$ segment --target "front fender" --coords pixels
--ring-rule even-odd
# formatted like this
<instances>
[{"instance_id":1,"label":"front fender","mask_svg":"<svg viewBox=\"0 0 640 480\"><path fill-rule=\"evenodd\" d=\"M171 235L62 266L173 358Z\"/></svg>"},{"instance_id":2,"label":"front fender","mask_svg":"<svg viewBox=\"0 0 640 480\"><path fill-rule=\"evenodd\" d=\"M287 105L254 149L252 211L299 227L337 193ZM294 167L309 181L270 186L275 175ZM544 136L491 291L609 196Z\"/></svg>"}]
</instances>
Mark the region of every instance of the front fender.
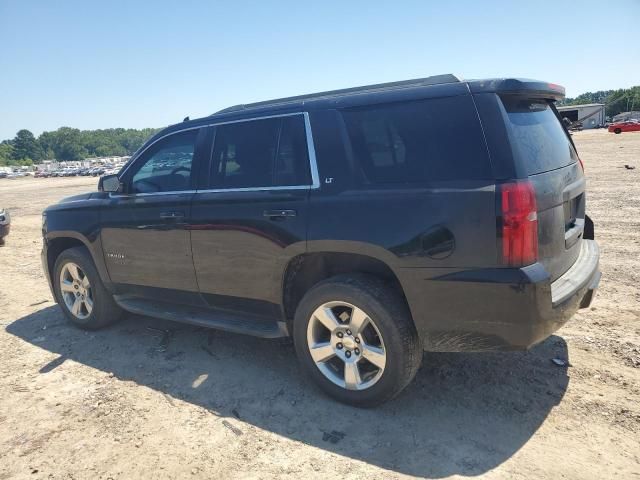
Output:
<instances>
[{"instance_id":1,"label":"front fender","mask_svg":"<svg viewBox=\"0 0 640 480\"><path fill-rule=\"evenodd\" d=\"M59 253L67 248L80 245L84 246L89 252L103 283L108 290L112 291L110 279L104 258L100 234L100 221L99 209L102 199L81 197L76 201L53 205L43 213L43 258L47 264L47 274L51 276L53 266Z\"/></svg>"}]
</instances>

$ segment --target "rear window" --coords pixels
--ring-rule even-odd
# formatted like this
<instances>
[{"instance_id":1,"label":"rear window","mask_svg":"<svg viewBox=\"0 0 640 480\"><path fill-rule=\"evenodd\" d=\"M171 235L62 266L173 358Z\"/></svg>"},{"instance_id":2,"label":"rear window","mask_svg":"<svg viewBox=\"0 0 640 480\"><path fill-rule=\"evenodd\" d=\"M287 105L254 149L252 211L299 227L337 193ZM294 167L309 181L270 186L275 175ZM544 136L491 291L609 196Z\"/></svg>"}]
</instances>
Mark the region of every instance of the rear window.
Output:
<instances>
[{"instance_id":1,"label":"rear window","mask_svg":"<svg viewBox=\"0 0 640 480\"><path fill-rule=\"evenodd\" d=\"M518 161L523 162L529 175L540 173L564 167L577 161L577 155L567 135L558 118L548 102L541 100L524 99L516 97L510 98L506 97L502 99L507 113L509 137Z\"/></svg>"},{"instance_id":2,"label":"rear window","mask_svg":"<svg viewBox=\"0 0 640 480\"><path fill-rule=\"evenodd\" d=\"M356 160L360 165L368 182L375 184L417 183L436 180L469 179L491 179L491 170L477 114L470 95L399 103L377 105L341 110Z\"/></svg>"}]
</instances>

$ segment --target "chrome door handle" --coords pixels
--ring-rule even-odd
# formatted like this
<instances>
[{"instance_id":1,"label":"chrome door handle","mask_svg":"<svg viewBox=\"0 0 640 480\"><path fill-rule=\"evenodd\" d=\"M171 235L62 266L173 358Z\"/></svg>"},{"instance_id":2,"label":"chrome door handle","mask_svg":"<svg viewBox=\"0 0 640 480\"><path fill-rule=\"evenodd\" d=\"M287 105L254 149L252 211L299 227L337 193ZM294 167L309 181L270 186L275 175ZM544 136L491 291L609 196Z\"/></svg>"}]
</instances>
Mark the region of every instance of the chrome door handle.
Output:
<instances>
[{"instance_id":1,"label":"chrome door handle","mask_svg":"<svg viewBox=\"0 0 640 480\"><path fill-rule=\"evenodd\" d=\"M185 216L183 212L163 212L160 214L160 218L164 220L179 220L184 218Z\"/></svg>"},{"instance_id":2,"label":"chrome door handle","mask_svg":"<svg viewBox=\"0 0 640 480\"><path fill-rule=\"evenodd\" d=\"M297 214L296 210L280 209L274 209L272 210L266 210L263 212L263 216L273 219L278 218L284 218L295 217Z\"/></svg>"}]
</instances>

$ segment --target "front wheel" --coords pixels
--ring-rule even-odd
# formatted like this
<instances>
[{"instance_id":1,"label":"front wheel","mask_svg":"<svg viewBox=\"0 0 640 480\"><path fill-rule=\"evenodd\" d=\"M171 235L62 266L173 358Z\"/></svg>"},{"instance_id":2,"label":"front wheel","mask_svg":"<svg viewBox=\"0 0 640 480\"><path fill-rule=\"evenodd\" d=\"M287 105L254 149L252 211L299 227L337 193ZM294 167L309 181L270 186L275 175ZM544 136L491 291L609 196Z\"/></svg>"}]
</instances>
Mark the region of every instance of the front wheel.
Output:
<instances>
[{"instance_id":1,"label":"front wheel","mask_svg":"<svg viewBox=\"0 0 640 480\"><path fill-rule=\"evenodd\" d=\"M57 258L54 269L54 288L57 300L66 316L76 325L84 329L93 330L103 327L115 322L121 317L122 311L115 303L111 295L105 288L87 250L81 247L76 247L63 251Z\"/></svg>"},{"instance_id":2,"label":"front wheel","mask_svg":"<svg viewBox=\"0 0 640 480\"><path fill-rule=\"evenodd\" d=\"M614 132L615 134L619 134L621 133L621 129L620 128L616 128L615 130L614 128Z\"/></svg>"},{"instance_id":3,"label":"front wheel","mask_svg":"<svg viewBox=\"0 0 640 480\"><path fill-rule=\"evenodd\" d=\"M410 383L419 368L422 357L422 349L413 323L405 302L395 291L379 279L362 275L335 277L320 283L307 292L297 309L294 321L294 341L297 353L303 369L323 391L339 401L356 406L368 407L377 405L394 397Z\"/></svg>"}]
</instances>

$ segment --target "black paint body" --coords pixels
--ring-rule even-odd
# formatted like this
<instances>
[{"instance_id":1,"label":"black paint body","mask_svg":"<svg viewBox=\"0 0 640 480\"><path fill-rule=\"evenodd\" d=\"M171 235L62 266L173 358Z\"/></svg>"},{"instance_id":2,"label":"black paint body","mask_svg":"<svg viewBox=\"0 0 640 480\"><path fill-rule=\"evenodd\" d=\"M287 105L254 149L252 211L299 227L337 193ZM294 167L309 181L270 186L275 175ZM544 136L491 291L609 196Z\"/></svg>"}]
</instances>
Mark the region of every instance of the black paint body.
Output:
<instances>
[{"instance_id":1,"label":"black paint body","mask_svg":"<svg viewBox=\"0 0 640 480\"><path fill-rule=\"evenodd\" d=\"M199 128L190 191L172 195L138 195L98 192L69 198L45 210L43 262L49 278L57 253L67 245L85 245L90 252L105 286L119 298L132 297L171 304L243 315L258 322L279 321L289 323L305 282L347 269L381 275L402 291L426 350L449 351L527 348L549 336L590 298L599 278L597 266L577 281L575 291L559 305L553 306L553 283L581 258L582 230L575 243L566 249L563 210L563 201L581 194L578 215L584 218L584 178L579 163L538 175L529 175L513 153L500 95L520 94L552 100L562 95L538 81L499 80L422 85L417 84L256 104L168 127L149 141L189 128ZM480 144L463 162L485 162L489 173L485 178L436 180L410 184L378 185L363 182L345 127L341 111L366 105L451 98L473 111ZM307 112L317 163L317 185L281 190L215 191L209 183L216 123L298 112ZM496 223L496 184L528 178L536 188L539 220L540 260L520 269L500 265ZM120 179L126 186L128 165L135 164L145 147L122 170ZM295 212L295 216L267 216L277 210ZM464 143L466 124L456 132ZM298 274L304 268L325 272ZM167 219L166 212L179 214Z\"/></svg>"}]
</instances>

